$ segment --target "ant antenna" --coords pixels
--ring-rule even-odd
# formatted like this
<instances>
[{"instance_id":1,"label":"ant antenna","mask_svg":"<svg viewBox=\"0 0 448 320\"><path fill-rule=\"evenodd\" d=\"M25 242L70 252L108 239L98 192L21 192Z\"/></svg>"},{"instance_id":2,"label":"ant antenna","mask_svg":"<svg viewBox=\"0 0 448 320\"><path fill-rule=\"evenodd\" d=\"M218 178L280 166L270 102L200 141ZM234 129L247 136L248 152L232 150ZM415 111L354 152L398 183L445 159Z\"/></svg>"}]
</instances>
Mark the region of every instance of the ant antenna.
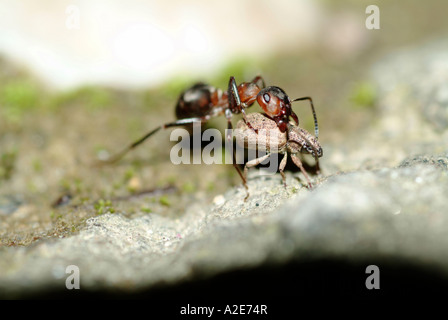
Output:
<instances>
[{"instance_id":1,"label":"ant antenna","mask_svg":"<svg viewBox=\"0 0 448 320\"><path fill-rule=\"evenodd\" d=\"M305 100L309 100L311 105L312 112L313 114L314 120L315 136L317 140L319 132L317 118L314 107L313 102L311 97L301 97L303 98L298 98L291 101L292 102Z\"/></svg>"}]
</instances>

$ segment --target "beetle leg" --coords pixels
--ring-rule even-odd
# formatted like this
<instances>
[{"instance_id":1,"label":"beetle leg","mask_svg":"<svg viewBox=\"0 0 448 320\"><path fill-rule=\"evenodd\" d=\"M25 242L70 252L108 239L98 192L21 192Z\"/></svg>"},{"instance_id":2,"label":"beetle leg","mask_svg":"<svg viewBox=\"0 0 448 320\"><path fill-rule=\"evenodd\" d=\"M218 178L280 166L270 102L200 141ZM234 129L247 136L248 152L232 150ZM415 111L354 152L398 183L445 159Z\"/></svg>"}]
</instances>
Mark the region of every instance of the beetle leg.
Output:
<instances>
[{"instance_id":1,"label":"beetle leg","mask_svg":"<svg viewBox=\"0 0 448 320\"><path fill-rule=\"evenodd\" d=\"M302 173L305 177L308 183L309 190L313 188L311 182L307 173L305 170L301 161L296 155L292 154L291 153L291 158L294 163L298 166Z\"/></svg>"},{"instance_id":2,"label":"beetle leg","mask_svg":"<svg viewBox=\"0 0 448 320\"><path fill-rule=\"evenodd\" d=\"M279 166L279 170L282 177L283 183L285 188L287 187L286 182L286 177L284 173L284 169L286 165L287 161L287 152L285 152L284 156Z\"/></svg>"},{"instance_id":3,"label":"beetle leg","mask_svg":"<svg viewBox=\"0 0 448 320\"><path fill-rule=\"evenodd\" d=\"M260 157L249 161L245 164L244 171L244 176L247 180L248 169L255 166L259 164L268 158L271 154L272 153L268 153Z\"/></svg>"},{"instance_id":4,"label":"beetle leg","mask_svg":"<svg viewBox=\"0 0 448 320\"><path fill-rule=\"evenodd\" d=\"M249 161L245 164L244 169L244 175L245 179L247 179L248 169L251 167L253 167L259 164L269 157L272 154L268 153L267 154L263 156ZM249 192L247 192L247 194L244 200L245 201L247 200L249 196Z\"/></svg>"}]
</instances>

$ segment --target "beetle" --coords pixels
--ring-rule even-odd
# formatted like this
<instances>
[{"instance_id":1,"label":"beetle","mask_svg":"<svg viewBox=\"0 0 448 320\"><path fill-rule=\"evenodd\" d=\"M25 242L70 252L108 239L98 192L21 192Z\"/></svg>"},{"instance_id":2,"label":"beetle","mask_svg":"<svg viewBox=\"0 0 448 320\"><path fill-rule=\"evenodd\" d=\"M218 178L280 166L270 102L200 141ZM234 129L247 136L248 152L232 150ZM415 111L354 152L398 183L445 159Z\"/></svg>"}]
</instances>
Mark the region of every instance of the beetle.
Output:
<instances>
[{"instance_id":1,"label":"beetle","mask_svg":"<svg viewBox=\"0 0 448 320\"><path fill-rule=\"evenodd\" d=\"M237 122L237 130L235 130L235 136L237 144L243 148L261 151L259 150L267 151L264 155L246 162L243 175L243 183L246 189L247 193L245 200L249 197L248 187L246 182L247 178L248 169L257 165L267 159L274 153L282 154L283 156L279 166L279 170L285 187L286 187L286 177L284 173L284 169L287 163L287 156L289 154L293 162L300 170L307 181L309 189L312 185L309 177L298 155L299 153L310 154L315 158L316 164L316 171L320 173L319 164L319 158L323 156L323 151L318 139L306 130L298 126L291 123L287 123L287 130L284 132L279 128L276 122L265 115L260 113L252 113L247 115L247 119L258 132L251 130L244 121Z\"/></svg>"}]
</instances>

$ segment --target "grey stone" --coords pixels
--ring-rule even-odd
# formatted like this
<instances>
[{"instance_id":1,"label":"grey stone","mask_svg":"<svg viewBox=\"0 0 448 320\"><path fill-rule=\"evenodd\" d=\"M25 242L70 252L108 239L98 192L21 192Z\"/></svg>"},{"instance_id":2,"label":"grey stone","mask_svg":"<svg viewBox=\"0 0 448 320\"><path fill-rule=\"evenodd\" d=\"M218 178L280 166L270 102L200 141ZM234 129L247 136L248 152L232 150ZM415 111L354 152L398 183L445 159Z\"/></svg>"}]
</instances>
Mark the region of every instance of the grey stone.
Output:
<instances>
[{"instance_id":1,"label":"grey stone","mask_svg":"<svg viewBox=\"0 0 448 320\"><path fill-rule=\"evenodd\" d=\"M414 260L437 267L446 272L448 265L446 232L448 228L448 204L445 197L448 192L448 172L435 166L416 164L403 167L342 174L329 177L311 192L302 187L297 194L292 193L293 187L284 190L278 177L270 179L252 177L249 188L257 190L247 203L243 201L245 194L242 189L231 190L224 195L225 203L218 206L213 205L206 209L190 208L184 215L175 221L155 215L130 220L119 214L108 214L88 220L87 227L76 236L51 242L44 242L33 247L16 249L2 249L1 278L0 287L11 296L22 294L28 290L41 290L51 288L65 289L65 268L71 264L80 268L81 287L86 290L122 290L132 292L159 284L179 283L236 269L252 267L274 262L281 263L306 257L336 257L362 261L367 258L379 261L385 257ZM271 202L271 207L263 205Z\"/></svg>"},{"instance_id":2,"label":"grey stone","mask_svg":"<svg viewBox=\"0 0 448 320\"><path fill-rule=\"evenodd\" d=\"M421 115L433 125L439 131L445 131L448 127L448 41L434 40L423 46L410 48L405 48L401 51L392 54L388 57L384 59L375 66L372 73L382 94L396 90L403 90L409 98L402 103L415 103Z\"/></svg>"}]
</instances>

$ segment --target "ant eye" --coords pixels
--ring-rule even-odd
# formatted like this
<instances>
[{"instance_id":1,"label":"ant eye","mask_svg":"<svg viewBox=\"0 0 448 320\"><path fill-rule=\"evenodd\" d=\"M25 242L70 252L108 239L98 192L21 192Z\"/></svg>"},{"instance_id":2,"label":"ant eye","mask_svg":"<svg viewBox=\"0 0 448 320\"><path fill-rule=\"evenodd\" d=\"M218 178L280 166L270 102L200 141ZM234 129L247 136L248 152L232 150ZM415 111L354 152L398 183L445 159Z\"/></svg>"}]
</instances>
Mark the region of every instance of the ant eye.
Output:
<instances>
[{"instance_id":1,"label":"ant eye","mask_svg":"<svg viewBox=\"0 0 448 320\"><path fill-rule=\"evenodd\" d=\"M268 102L269 104L270 98L269 94L265 93L263 96L263 98L267 104Z\"/></svg>"}]
</instances>

